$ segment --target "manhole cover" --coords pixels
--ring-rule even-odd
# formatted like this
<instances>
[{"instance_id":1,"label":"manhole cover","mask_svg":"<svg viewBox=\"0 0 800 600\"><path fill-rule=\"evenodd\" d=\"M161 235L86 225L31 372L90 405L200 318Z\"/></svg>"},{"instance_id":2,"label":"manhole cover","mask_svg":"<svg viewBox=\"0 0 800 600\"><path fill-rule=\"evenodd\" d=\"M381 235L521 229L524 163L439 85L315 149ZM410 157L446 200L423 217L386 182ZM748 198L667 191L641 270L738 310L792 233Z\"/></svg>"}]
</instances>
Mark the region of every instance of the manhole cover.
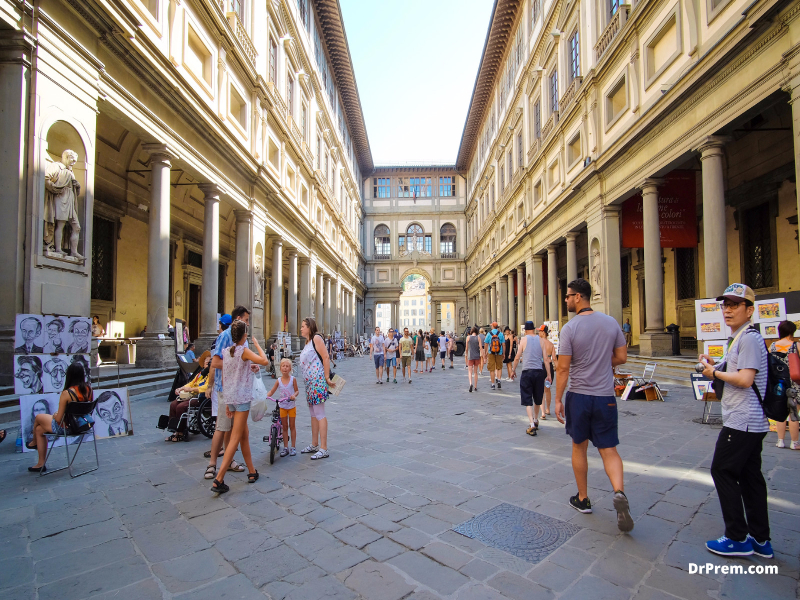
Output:
<instances>
[{"instance_id":1,"label":"manhole cover","mask_svg":"<svg viewBox=\"0 0 800 600\"><path fill-rule=\"evenodd\" d=\"M531 563L538 563L559 547L580 530L578 526L538 513L508 504L501 504L453 528L455 532L480 541L489 546L502 550Z\"/></svg>"}]
</instances>

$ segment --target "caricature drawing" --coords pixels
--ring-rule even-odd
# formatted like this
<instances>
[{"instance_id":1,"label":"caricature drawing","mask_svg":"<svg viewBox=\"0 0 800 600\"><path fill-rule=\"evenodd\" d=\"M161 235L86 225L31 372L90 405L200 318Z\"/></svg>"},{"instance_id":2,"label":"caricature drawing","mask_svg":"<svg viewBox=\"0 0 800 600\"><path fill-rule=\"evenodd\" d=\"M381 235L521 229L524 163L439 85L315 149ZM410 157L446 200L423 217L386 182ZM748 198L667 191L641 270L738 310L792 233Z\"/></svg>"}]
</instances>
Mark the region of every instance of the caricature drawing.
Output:
<instances>
[{"instance_id":1,"label":"caricature drawing","mask_svg":"<svg viewBox=\"0 0 800 600\"><path fill-rule=\"evenodd\" d=\"M69 327L69 331L72 335L73 340L67 349L67 353L71 354L86 353L90 353L90 345L91 327L88 321L84 319L77 319L72 321Z\"/></svg>"},{"instance_id":2,"label":"caricature drawing","mask_svg":"<svg viewBox=\"0 0 800 600\"><path fill-rule=\"evenodd\" d=\"M35 354L43 352L43 348L35 344L36 339L41 335L42 329L42 324L40 320L35 317L31 316L21 320L19 324L19 328L22 339L22 344L15 348L15 354Z\"/></svg>"},{"instance_id":3,"label":"caricature drawing","mask_svg":"<svg viewBox=\"0 0 800 600\"><path fill-rule=\"evenodd\" d=\"M19 385L15 385L15 392L22 394L39 394L43 392L42 377L42 364L40 359L35 356L17 356L17 370L14 376L19 380L22 390Z\"/></svg>"},{"instance_id":4,"label":"caricature drawing","mask_svg":"<svg viewBox=\"0 0 800 600\"><path fill-rule=\"evenodd\" d=\"M44 364L43 369L50 377L50 390L54 392L60 392L63 388L66 370L68 366L67 362L57 357L53 357Z\"/></svg>"},{"instance_id":5,"label":"caricature drawing","mask_svg":"<svg viewBox=\"0 0 800 600\"><path fill-rule=\"evenodd\" d=\"M105 391L99 396L95 411L96 415L108 428L108 436L128 435L129 431L129 422L124 418L125 408L125 404L116 391Z\"/></svg>"},{"instance_id":6,"label":"caricature drawing","mask_svg":"<svg viewBox=\"0 0 800 600\"><path fill-rule=\"evenodd\" d=\"M65 327L64 319L59 318L55 318L46 325L47 339L43 351L48 354L55 353L65 353L65 344L62 337Z\"/></svg>"}]
</instances>

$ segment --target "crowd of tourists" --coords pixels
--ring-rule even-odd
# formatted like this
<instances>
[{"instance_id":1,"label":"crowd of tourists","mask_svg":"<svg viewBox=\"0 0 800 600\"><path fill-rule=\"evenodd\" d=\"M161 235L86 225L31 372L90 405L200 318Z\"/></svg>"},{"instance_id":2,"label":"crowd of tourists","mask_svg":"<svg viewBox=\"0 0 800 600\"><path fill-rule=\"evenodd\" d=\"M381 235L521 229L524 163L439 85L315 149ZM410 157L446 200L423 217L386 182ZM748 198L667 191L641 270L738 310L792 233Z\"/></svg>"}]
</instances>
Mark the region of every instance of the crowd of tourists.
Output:
<instances>
[{"instance_id":1,"label":"crowd of tourists","mask_svg":"<svg viewBox=\"0 0 800 600\"><path fill-rule=\"evenodd\" d=\"M384 336L378 326L369 340L369 352L374 364L376 376L376 384L382 384L385 369L386 381L397 384L397 370L399 361L402 381L412 383L411 367L412 359L414 363L413 373L430 373L436 370L438 362L442 372L447 368L446 363L449 359L449 368L453 370L456 347L455 333L442 331L437 334L433 328L426 334L420 329L412 333L407 327L401 332L391 327Z\"/></svg>"}]
</instances>

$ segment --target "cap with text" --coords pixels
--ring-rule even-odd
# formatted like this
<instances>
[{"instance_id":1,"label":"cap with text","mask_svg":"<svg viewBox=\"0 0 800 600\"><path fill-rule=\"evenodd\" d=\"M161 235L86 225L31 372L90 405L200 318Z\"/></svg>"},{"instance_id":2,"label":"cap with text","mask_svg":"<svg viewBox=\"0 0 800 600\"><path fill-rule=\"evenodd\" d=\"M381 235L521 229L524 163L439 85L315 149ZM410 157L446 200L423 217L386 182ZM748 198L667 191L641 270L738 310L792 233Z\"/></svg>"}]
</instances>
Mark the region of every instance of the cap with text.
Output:
<instances>
[{"instance_id":1,"label":"cap with text","mask_svg":"<svg viewBox=\"0 0 800 600\"><path fill-rule=\"evenodd\" d=\"M718 301L729 300L736 303L746 302L750 307L755 303L755 295L752 289L747 285L740 283L731 283L722 294L715 299Z\"/></svg>"}]
</instances>

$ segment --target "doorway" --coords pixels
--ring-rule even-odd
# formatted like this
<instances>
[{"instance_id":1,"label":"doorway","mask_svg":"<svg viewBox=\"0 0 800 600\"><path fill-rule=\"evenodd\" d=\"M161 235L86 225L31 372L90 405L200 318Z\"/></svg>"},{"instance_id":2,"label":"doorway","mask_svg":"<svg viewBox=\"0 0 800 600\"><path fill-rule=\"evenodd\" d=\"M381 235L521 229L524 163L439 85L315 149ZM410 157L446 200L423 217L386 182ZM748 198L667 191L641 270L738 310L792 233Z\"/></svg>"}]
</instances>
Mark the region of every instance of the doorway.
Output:
<instances>
[{"instance_id":1,"label":"doorway","mask_svg":"<svg viewBox=\"0 0 800 600\"><path fill-rule=\"evenodd\" d=\"M189 320L188 318L189 337L192 342L199 337L199 331L201 292L201 286L194 284L189 284Z\"/></svg>"}]
</instances>

